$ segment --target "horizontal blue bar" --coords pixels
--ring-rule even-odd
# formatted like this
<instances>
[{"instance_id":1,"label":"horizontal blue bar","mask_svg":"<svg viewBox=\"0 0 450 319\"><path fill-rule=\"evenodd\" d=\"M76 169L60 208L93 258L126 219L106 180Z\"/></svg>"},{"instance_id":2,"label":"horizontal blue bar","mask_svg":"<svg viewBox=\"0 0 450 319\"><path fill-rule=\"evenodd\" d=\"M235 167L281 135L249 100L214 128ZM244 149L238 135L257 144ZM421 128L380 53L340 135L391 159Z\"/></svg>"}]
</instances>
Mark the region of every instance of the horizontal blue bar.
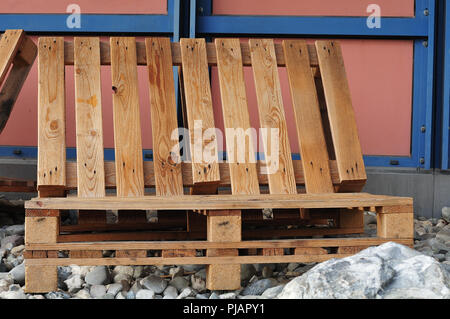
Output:
<instances>
[{"instance_id":1,"label":"horizontal blue bar","mask_svg":"<svg viewBox=\"0 0 450 319\"><path fill-rule=\"evenodd\" d=\"M336 35L343 36L362 36L367 37L378 36L401 37L428 37L428 21L427 17L423 16L412 18L403 18L381 17L381 28L369 28L367 25L367 17L309 17L287 16L225 16L215 15L213 16L197 16L197 34L207 35L222 34L256 34L279 35L297 35L320 36Z\"/></svg>"},{"instance_id":2,"label":"horizontal blue bar","mask_svg":"<svg viewBox=\"0 0 450 319\"><path fill-rule=\"evenodd\" d=\"M112 14L108 15L100 14L82 14L80 28L68 28L66 21L70 14L0 14L0 31L2 32L8 29L23 29L28 32L117 32L148 33L173 33L173 25L170 15L148 15Z\"/></svg>"},{"instance_id":3,"label":"horizontal blue bar","mask_svg":"<svg viewBox=\"0 0 450 319\"><path fill-rule=\"evenodd\" d=\"M417 167L417 163L410 157L377 156L364 156L364 161L366 166L389 167ZM0 158L33 159L37 159L37 147L11 146L0 146ZM113 148L104 149L104 159L108 161L114 161L115 157ZM76 160L76 149L72 147L66 148L66 160ZM150 148L146 150L143 150L144 161L151 161L153 158L153 152ZM293 152L292 157L293 160L300 160L301 158L299 154ZM257 153L257 159L260 160L264 159L264 153ZM226 152L219 152L219 158L224 159L226 155ZM398 165L392 165L390 161L398 161Z\"/></svg>"}]
</instances>

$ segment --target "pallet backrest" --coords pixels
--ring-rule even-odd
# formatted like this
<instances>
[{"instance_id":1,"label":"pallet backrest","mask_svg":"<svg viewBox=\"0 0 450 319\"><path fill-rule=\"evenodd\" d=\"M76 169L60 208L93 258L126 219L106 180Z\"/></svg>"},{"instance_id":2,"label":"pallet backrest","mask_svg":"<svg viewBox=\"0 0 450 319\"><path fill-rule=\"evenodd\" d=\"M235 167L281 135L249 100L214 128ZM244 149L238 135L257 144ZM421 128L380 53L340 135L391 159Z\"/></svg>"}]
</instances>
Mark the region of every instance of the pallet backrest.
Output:
<instances>
[{"instance_id":1,"label":"pallet backrest","mask_svg":"<svg viewBox=\"0 0 450 319\"><path fill-rule=\"evenodd\" d=\"M216 193L219 186L231 186L232 194L260 194L260 185L268 185L271 194L292 194L298 192L297 185L305 185L307 193L322 193L338 191L360 191L366 180L365 170L340 45L334 41L316 41L315 46L307 44L304 40L286 40L277 45L270 39L250 39L247 44L237 39L216 39L214 43L206 43L204 39L183 39L178 43L171 43L168 38L149 38L137 43L133 37L111 37L109 43L100 41L97 37L80 37L66 43L62 37L44 37L39 39L38 168L38 188L41 196L61 196L67 189L77 189L79 197L104 197L106 188L116 188L119 197L143 196L145 187L156 187L156 195L171 196L182 195L185 187L191 187L191 194ZM267 175L260 172L261 162L251 158L255 152L251 134L245 144L246 160L240 161L233 148L238 144L232 131L225 130L228 162L205 161L194 147L190 148L192 163L179 163L179 152L173 150L172 134L178 127L172 66L180 66L183 113L193 146L199 142L214 154L218 154L218 148L208 66L217 66L225 128L247 130L250 124L243 71L243 66L252 66L261 128L277 129L279 145L276 170ZM102 108L100 65L110 65L112 79L115 162L105 162L103 156ZM142 150L137 69L141 65L147 66L153 141L153 162L143 161ZM65 113L65 65L74 65L77 150L77 163L66 162ZM293 161L291 153L278 71L278 67L286 67L289 81L301 156L301 160ZM208 138L193 139L198 128L202 133L209 131ZM269 150L271 146L268 139L263 139L264 149Z\"/></svg>"}]
</instances>

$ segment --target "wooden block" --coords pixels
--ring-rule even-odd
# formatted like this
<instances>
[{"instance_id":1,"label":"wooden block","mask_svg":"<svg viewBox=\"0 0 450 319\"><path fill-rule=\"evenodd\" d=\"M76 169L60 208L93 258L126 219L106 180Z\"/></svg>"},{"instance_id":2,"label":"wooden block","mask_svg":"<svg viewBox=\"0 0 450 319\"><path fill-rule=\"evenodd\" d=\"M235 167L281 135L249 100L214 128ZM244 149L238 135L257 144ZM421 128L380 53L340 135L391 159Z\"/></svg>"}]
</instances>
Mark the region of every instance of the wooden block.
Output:
<instances>
[{"instance_id":1,"label":"wooden block","mask_svg":"<svg viewBox=\"0 0 450 319\"><path fill-rule=\"evenodd\" d=\"M410 213L392 213L377 213L377 233L378 237L383 238L414 238L414 216L413 211L411 206L410 209Z\"/></svg>"},{"instance_id":2,"label":"wooden block","mask_svg":"<svg viewBox=\"0 0 450 319\"><path fill-rule=\"evenodd\" d=\"M303 40L284 40L283 45L287 71L288 75L293 106L296 123L297 133L305 178L305 185L307 193L330 193L334 192L329 165L329 157L327 149L319 106L318 98L313 75L310 66L310 60L306 42Z\"/></svg>"},{"instance_id":3,"label":"wooden block","mask_svg":"<svg viewBox=\"0 0 450 319\"><path fill-rule=\"evenodd\" d=\"M364 212L357 209L342 209L340 210L339 211L339 227L344 228L361 228L363 232L364 224Z\"/></svg>"},{"instance_id":4,"label":"wooden block","mask_svg":"<svg viewBox=\"0 0 450 319\"><path fill-rule=\"evenodd\" d=\"M240 288L240 280L241 278L240 273L241 269L240 264L223 265L219 264L214 264L210 265L207 265L206 270L207 288L211 290L235 290ZM207 249L207 257L232 256L238 256L238 249Z\"/></svg>"},{"instance_id":5,"label":"wooden block","mask_svg":"<svg viewBox=\"0 0 450 319\"><path fill-rule=\"evenodd\" d=\"M131 37L110 37L111 51L111 69L113 92L114 144L115 142L115 160L117 188L117 196L122 197L144 196L143 162L140 119L140 111L137 72L136 51L135 38Z\"/></svg>"},{"instance_id":6,"label":"wooden block","mask_svg":"<svg viewBox=\"0 0 450 319\"><path fill-rule=\"evenodd\" d=\"M371 246L341 246L343 247L339 247L337 253L340 254L356 254L365 249Z\"/></svg>"},{"instance_id":7,"label":"wooden block","mask_svg":"<svg viewBox=\"0 0 450 319\"><path fill-rule=\"evenodd\" d=\"M69 253L69 257L72 258L102 258L103 256L102 251L98 250L71 250Z\"/></svg>"},{"instance_id":8,"label":"wooden block","mask_svg":"<svg viewBox=\"0 0 450 319\"><path fill-rule=\"evenodd\" d=\"M217 242L237 242L241 241L241 216L207 216L207 231L208 241Z\"/></svg>"},{"instance_id":9,"label":"wooden block","mask_svg":"<svg viewBox=\"0 0 450 319\"><path fill-rule=\"evenodd\" d=\"M256 167L255 152L253 148L254 141L252 136L246 95L241 52L239 39L215 39L216 48L220 89L227 147L227 161L229 165L232 193L235 194L260 194Z\"/></svg>"},{"instance_id":10,"label":"wooden block","mask_svg":"<svg viewBox=\"0 0 450 319\"><path fill-rule=\"evenodd\" d=\"M46 243L57 243L57 237L59 234L59 217L25 217L25 244Z\"/></svg>"},{"instance_id":11,"label":"wooden block","mask_svg":"<svg viewBox=\"0 0 450 319\"><path fill-rule=\"evenodd\" d=\"M74 42L75 66L75 98L76 120L77 166L78 182L77 191L78 197L105 197L105 183L103 147L102 112L101 80L100 77L100 57L99 38L75 37Z\"/></svg>"},{"instance_id":12,"label":"wooden block","mask_svg":"<svg viewBox=\"0 0 450 319\"><path fill-rule=\"evenodd\" d=\"M25 216L28 217L58 217L60 216L60 212L59 210L39 209L26 209L25 212Z\"/></svg>"},{"instance_id":13,"label":"wooden block","mask_svg":"<svg viewBox=\"0 0 450 319\"><path fill-rule=\"evenodd\" d=\"M216 184L220 181L220 177L218 161L218 149L215 128L210 84L206 50L206 44L204 39L182 39L180 40L183 75L187 118L191 141L191 153L193 184L211 183ZM213 190L210 192L214 193L214 186L210 186Z\"/></svg>"},{"instance_id":14,"label":"wooden block","mask_svg":"<svg viewBox=\"0 0 450 319\"><path fill-rule=\"evenodd\" d=\"M27 266L25 260L25 289L24 289L26 293L44 293L58 290L57 283L57 266Z\"/></svg>"},{"instance_id":15,"label":"wooden block","mask_svg":"<svg viewBox=\"0 0 450 319\"><path fill-rule=\"evenodd\" d=\"M264 138L263 144L268 168L268 177L270 194L297 194L294 174L286 121L281 92L280 83L273 40L257 39L250 39L249 43L251 54L258 106L261 128L268 128L267 138ZM274 142L278 142L278 154L271 154L271 147ZM272 129L278 129L278 136L271 136ZM269 155L276 159L269 160Z\"/></svg>"},{"instance_id":16,"label":"wooden block","mask_svg":"<svg viewBox=\"0 0 450 319\"><path fill-rule=\"evenodd\" d=\"M116 250L115 258L146 258L147 256L147 251L145 250Z\"/></svg>"},{"instance_id":17,"label":"wooden block","mask_svg":"<svg viewBox=\"0 0 450 319\"><path fill-rule=\"evenodd\" d=\"M214 248L212 249L207 249L207 257L229 256L239 256L239 251L238 249L228 248L222 248L216 249L218 248Z\"/></svg>"},{"instance_id":18,"label":"wooden block","mask_svg":"<svg viewBox=\"0 0 450 319\"><path fill-rule=\"evenodd\" d=\"M146 45L147 63L149 78L149 87L151 112L153 147L153 157L156 191L157 195L171 196L172 195L183 195L183 186L180 154L178 148L173 148L178 145L178 134L175 141L172 138L172 133L178 129L177 117L177 113L173 75L172 62L171 47L169 38L146 38Z\"/></svg>"},{"instance_id":19,"label":"wooden block","mask_svg":"<svg viewBox=\"0 0 450 319\"><path fill-rule=\"evenodd\" d=\"M328 254L328 251L326 249L318 247L297 247L296 246L294 255L323 255Z\"/></svg>"},{"instance_id":20,"label":"wooden block","mask_svg":"<svg viewBox=\"0 0 450 319\"><path fill-rule=\"evenodd\" d=\"M163 249L162 252L162 257L164 258L183 257L196 257L196 250L194 249Z\"/></svg>"},{"instance_id":21,"label":"wooden block","mask_svg":"<svg viewBox=\"0 0 450 319\"><path fill-rule=\"evenodd\" d=\"M366 175L356 122L342 54L339 42L322 40L316 42L316 46L327 109L338 169L339 175L341 182L356 181L366 181Z\"/></svg>"},{"instance_id":22,"label":"wooden block","mask_svg":"<svg viewBox=\"0 0 450 319\"><path fill-rule=\"evenodd\" d=\"M47 185L63 187L66 185L65 165L66 159L65 116L65 85L64 52L64 37L40 37L38 47L38 74L39 78L38 87L38 164L37 168L38 172L37 182L38 188L42 185Z\"/></svg>"},{"instance_id":23,"label":"wooden block","mask_svg":"<svg viewBox=\"0 0 450 319\"><path fill-rule=\"evenodd\" d=\"M284 249L282 248L262 248L259 254L265 256L283 256L284 254Z\"/></svg>"}]
</instances>

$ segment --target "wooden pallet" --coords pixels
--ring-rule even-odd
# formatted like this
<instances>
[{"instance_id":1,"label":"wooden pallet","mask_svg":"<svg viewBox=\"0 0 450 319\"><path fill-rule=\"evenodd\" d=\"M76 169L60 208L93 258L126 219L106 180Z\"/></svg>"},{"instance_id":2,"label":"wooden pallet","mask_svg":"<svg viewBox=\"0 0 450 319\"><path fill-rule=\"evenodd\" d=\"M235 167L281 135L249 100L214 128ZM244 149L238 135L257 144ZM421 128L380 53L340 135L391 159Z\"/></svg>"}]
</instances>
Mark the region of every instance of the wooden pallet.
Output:
<instances>
[{"instance_id":1,"label":"wooden pallet","mask_svg":"<svg viewBox=\"0 0 450 319\"><path fill-rule=\"evenodd\" d=\"M205 43L205 39L185 39L173 44L168 38L149 38L137 43L133 37L111 37L109 44L94 37L75 38L73 42L65 42L62 37L39 38L39 106L38 197L27 202L25 240L26 292L44 292L56 289L57 265L207 264L207 287L212 290L232 290L240 287L240 263L316 262L347 256L367 247L393 240L406 245L413 245L413 199L359 193L364 185L366 176L340 45L334 41L316 41L315 45L308 45L302 40L286 40L276 45L271 39L251 39L245 44L236 39L216 39L214 43ZM203 130L216 127L218 115L213 112L208 66L218 66L223 120L226 128L251 128L242 66L253 68L260 123L260 128L278 128L279 148L278 169L270 174L262 174L260 167L267 163L252 161L252 136L245 145L248 154L245 160L232 160L234 137L229 131L225 132L228 158L225 163L205 161L190 147L192 163L180 163L175 160L180 155L172 149L171 133L178 128L172 66L180 66L184 126L189 129L192 144L200 143L214 151L218 150L217 136L213 133L204 141L194 140L197 121L202 121ZM111 65L114 124L115 162L104 162L103 154L102 107L100 65ZM77 163L66 162L64 65L74 65L76 111ZM147 66L153 142L153 162L143 161L137 69L139 65ZM279 66L287 68L302 161L292 161L278 73ZM358 234L363 232L363 214L364 210L378 213L377 238L356 238L298 239L299 236ZM78 225L61 225L61 219L67 210L79 210ZM119 211L118 224L107 224L105 212L110 210ZM158 212L158 223L147 223L144 213L150 209ZM115 250L115 258L103 258L102 250ZM273 217L264 213L271 208ZM150 188L155 190L150 194L144 192ZM66 194L75 189L77 194Z\"/></svg>"}]
</instances>

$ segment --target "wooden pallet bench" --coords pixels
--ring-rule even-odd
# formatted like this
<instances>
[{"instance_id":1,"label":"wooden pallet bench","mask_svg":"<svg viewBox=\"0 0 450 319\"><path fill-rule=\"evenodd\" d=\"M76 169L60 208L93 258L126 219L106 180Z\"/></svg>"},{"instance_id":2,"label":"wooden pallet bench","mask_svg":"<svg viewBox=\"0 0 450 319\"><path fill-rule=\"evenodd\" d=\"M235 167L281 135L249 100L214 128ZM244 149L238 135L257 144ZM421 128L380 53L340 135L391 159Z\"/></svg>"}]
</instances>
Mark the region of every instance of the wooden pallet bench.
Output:
<instances>
[{"instance_id":1,"label":"wooden pallet bench","mask_svg":"<svg viewBox=\"0 0 450 319\"><path fill-rule=\"evenodd\" d=\"M367 247L394 240L405 245L413 244L413 199L360 193L367 180L340 46L336 41L318 41L312 46L301 40L286 40L279 44L270 39L252 39L245 43L237 39L216 39L214 43L206 43L204 39L185 39L173 44L168 38L148 38L138 43L133 37L111 37L109 42L102 42L96 37L75 37L73 42L65 42L62 37L44 37L39 39L38 164L38 197L26 202L25 244L26 292L45 292L57 289L57 265L130 265L207 264L207 287L212 290L232 290L240 287L240 264L256 263L316 262L347 256ZM279 148L275 170L267 174L261 169L269 160L255 161L252 136L246 138L247 143L234 143L235 136L225 130L227 161L217 161L218 147L217 137L214 132L206 138L195 139L198 120L203 124L202 131L216 127L220 117L213 110L208 66L217 66L220 85L222 117L225 128L251 128L245 88L243 66L250 66L253 71L261 128L276 129ZM184 124L190 133L190 143L207 147L216 156L216 160L206 161L190 146L191 163L176 161L181 154L173 148L172 131L179 129L172 66L179 66ZM115 162L104 161L102 107L102 103L100 65L110 65L112 81ZM74 65L77 151L77 162L66 162L65 65ZM141 124L137 66L147 67L151 117L142 121L151 125L153 142L153 161L144 161L141 138ZM289 80L301 160L292 160L278 72L278 67L286 67ZM377 237L347 238L298 238L319 235L359 234L364 232L363 211L377 212ZM61 225L61 219L69 211L78 211L78 225ZM240 160L233 146L244 144L246 159ZM157 211L158 223L148 223L145 213ZM117 224L107 224L105 215L117 211ZM102 257L105 250L113 251L113 257ZM266 142L264 149L272 147Z\"/></svg>"}]
</instances>

